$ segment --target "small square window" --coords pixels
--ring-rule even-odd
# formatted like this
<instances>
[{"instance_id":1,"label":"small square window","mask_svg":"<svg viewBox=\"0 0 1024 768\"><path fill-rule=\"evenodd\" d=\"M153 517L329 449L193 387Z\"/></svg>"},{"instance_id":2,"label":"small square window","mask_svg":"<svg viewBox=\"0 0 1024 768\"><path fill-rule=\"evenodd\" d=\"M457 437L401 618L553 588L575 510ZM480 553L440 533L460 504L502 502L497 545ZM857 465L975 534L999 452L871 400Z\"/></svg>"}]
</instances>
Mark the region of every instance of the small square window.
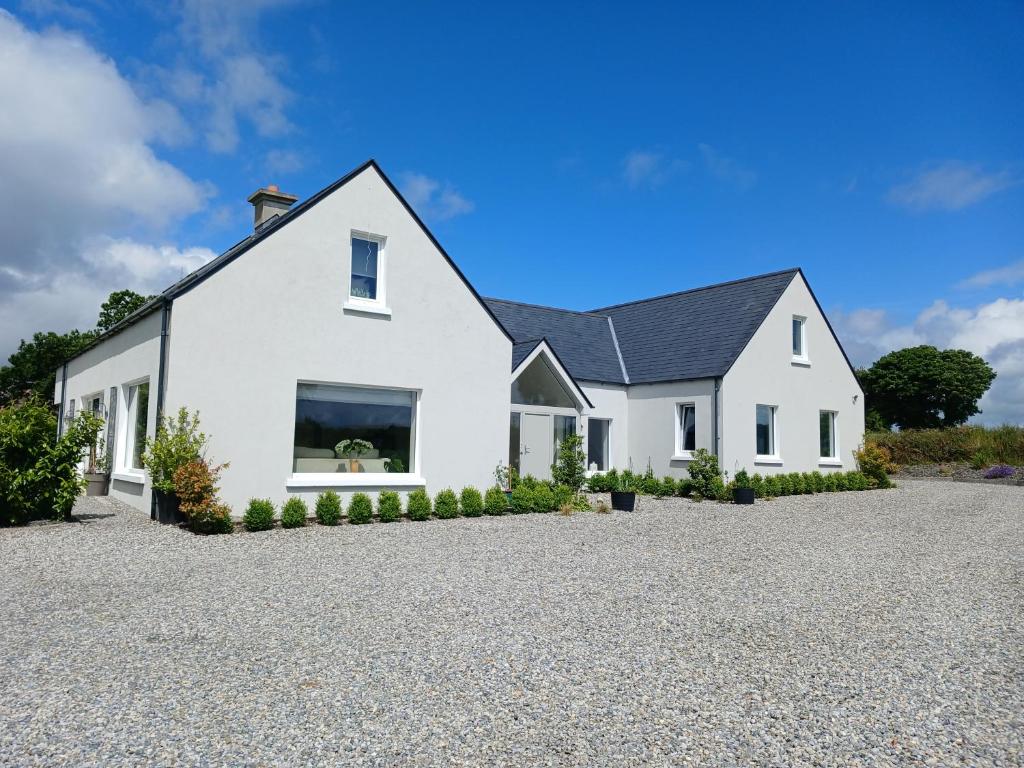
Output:
<instances>
[{"instance_id":1,"label":"small square window","mask_svg":"<svg viewBox=\"0 0 1024 768\"><path fill-rule=\"evenodd\" d=\"M792 320L792 354L794 359L803 360L807 360L806 335L806 318L798 316L794 316Z\"/></svg>"},{"instance_id":2,"label":"small square window","mask_svg":"<svg viewBox=\"0 0 1024 768\"><path fill-rule=\"evenodd\" d=\"M776 406L757 404L756 409L756 452L758 456L776 457Z\"/></svg>"},{"instance_id":3,"label":"small square window","mask_svg":"<svg viewBox=\"0 0 1024 768\"><path fill-rule=\"evenodd\" d=\"M384 243L382 239L364 235L353 235L351 239L351 265L350 298L355 301L384 304L383 268Z\"/></svg>"},{"instance_id":4,"label":"small square window","mask_svg":"<svg viewBox=\"0 0 1024 768\"><path fill-rule=\"evenodd\" d=\"M820 458L825 459L835 459L837 456L836 419L837 413L830 411L820 411L819 422Z\"/></svg>"},{"instance_id":5,"label":"small square window","mask_svg":"<svg viewBox=\"0 0 1024 768\"><path fill-rule=\"evenodd\" d=\"M695 420L695 405L691 403L682 403L677 405L677 453L682 454L687 454L696 450Z\"/></svg>"}]
</instances>

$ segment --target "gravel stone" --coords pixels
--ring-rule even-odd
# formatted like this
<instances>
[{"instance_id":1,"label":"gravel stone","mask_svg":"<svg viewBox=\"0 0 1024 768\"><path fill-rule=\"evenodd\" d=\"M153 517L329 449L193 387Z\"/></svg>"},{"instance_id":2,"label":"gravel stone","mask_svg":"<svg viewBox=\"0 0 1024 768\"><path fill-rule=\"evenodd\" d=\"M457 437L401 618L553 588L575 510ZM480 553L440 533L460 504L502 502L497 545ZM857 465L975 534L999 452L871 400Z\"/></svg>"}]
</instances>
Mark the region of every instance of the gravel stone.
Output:
<instances>
[{"instance_id":1,"label":"gravel stone","mask_svg":"<svg viewBox=\"0 0 1024 768\"><path fill-rule=\"evenodd\" d=\"M905 480L895 490L789 497L748 507L642 498L636 513L541 515L295 529L201 538L157 523L108 499L82 499L75 512L83 522L0 531L0 766L276 765L469 766L1021 765L1024 739L1024 494L1019 487Z\"/></svg>"}]
</instances>

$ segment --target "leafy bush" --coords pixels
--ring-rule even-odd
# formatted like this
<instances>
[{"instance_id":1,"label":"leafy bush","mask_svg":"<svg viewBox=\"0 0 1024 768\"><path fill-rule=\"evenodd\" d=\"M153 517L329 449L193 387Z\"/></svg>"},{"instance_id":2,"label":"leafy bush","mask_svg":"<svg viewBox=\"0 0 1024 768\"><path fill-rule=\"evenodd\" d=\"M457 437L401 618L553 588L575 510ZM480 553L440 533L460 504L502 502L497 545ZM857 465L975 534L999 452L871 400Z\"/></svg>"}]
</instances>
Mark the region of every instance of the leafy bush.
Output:
<instances>
[{"instance_id":1,"label":"leafy bush","mask_svg":"<svg viewBox=\"0 0 1024 768\"><path fill-rule=\"evenodd\" d=\"M695 451L688 467L688 471L693 483L692 492L697 494L704 498L716 498L724 485L717 456L704 449L700 448Z\"/></svg>"},{"instance_id":2,"label":"leafy bush","mask_svg":"<svg viewBox=\"0 0 1024 768\"><path fill-rule=\"evenodd\" d=\"M57 419L50 407L35 397L0 409L0 525L15 525L38 519L62 519L68 516L84 485L77 466L86 448L94 444L102 422L90 413L82 413L71 423L63 436L57 440Z\"/></svg>"},{"instance_id":3,"label":"leafy bush","mask_svg":"<svg viewBox=\"0 0 1024 768\"><path fill-rule=\"evenodd\" d=\"M585 483L585 468L586 456L582 447L582 436L577 433L565 435L560 444L556 462L552 466L552 476L555 483L567 486L572 489L574 494L579 492Z\"/></svg>"},{"instance_id":4,"label":"leafy bush","mask_svg":"<svg viewBox=\"0 0 1024 768\"><path fill-rule=\"evenodd\" d=\"M555 502L555 497L551 488L546 484L542 484L534 488L532 494L532 499L531 510L536 513L544 513L552 511L557 508Z\"/></svg>"},{"instance_id":5,"label":"leafy bush","mask_svg":"<svg viewBox=\"0 0 1024 768\"><path fill-rule=\"evenodd\" d=\"M664 476L661 481L654 495L660 498L669 497L676 495L678 485L675 479L669 476Z\"/></svg>"},{"instance_id":6,"label":"leafy bush","mask_svg":"<svg viewBox=\"0 0 1024 768\"><path fill-rule=\"evenodd\" d=\"M308 514L308 507L305 501L299 497L290 497L281 508L281 524L282 528L290 529L305 526Z\"/></svg>"},{"instance_id":7,"label":"leafy bush","mask_svg":"<svg viewBox=\"0 0 1024 768\"><path fill-rule=\"evenodd\" d=\"M750 476L750 486L754 491L755 497L760 498L765 497L765 490L764 486L765 482L764 478L760 474L756 473ZM737 484L739 481L739 473L737 473Z\"/></svg>"},{"instance_id":8,"label":"leafy bush","mask_svg":"<svg viewBox=\"0 0 1024 768\"><path fill-rule=\"evenodd\" d=\"M736 474L733 482L735 487L745 489L750 488L752 490L753 486L749 475L745 469L740 469Z\"/></svg>"},{"instance_id":9,"label":"leafy bush","mask_svg":"<svg viewBox=\"0 0 1024 768\"><path fill-rule=\"evenodd\" d=\"M339 523L341 516L342 510L340 497L333 491L324 491L318 495L315 505L315 515L319 523L323 525L333 526Z\"/></svg>"},{"instance_id":10,"label":"leafy bush","mask_svg":"<svg viewBox=\"0 0 1024 768\"><path fill-rule=\"evenodd\" d=\"M865 444L854 453L859 468L872 482L875 487L888 489L891 485L888 474L894 470L891 455L886 448L869 442Z\"/></svg>"},{"instance_id":11,"label":"leafy bush","mask_svg":"<svg viewBox=\"0 0 1024 768\"><path fill-rule=\"evenodd\" d=\"M251 499L243 518L243 524L248 531L259 531L271 529L274 523L275 509L273 503L267 499Z\"/></svg>"},{"instance_id":12,"label":"leafy bush","mask_svg":"<svg viewBox=\"0 0 1024 768\"><path fill-rule=\"evenodd\" d=\"M829 492L834 492L838 490L837 485L836 477L835 473L829 473L824 476L824 491Z\"/></svg>"},{"instance_id":13,"label":"leafy bush","mask_svg":"<svg viewBox=\"0 0 1024 768\"><path fill-rule=\"evenodd\" d=\"M683 497L689 497L693 489L693 481L689 479L685 478L678 481L676 487L676 495Z\"/></svg>"},{"instance_id":14,"label":"leafy bush","mask_svg":"<svg viewBox=\"0 0 1024 768\"><path fill-rule=\"evenodd\" d=\"M776 490L776 496L787 496L792 494L793 492L790 475L785 474L774 475Z\"/></svg>"},{"instance_id":15,"label":"leafy bush","mask_svg":"<svg viewBox=\"0 0 1024 768\"><path fill-rule=\"evenodd\" d=\"M572 489L564 485L556 485L552 492L554 508L561 510L564 505L568 505L573 506L574 499L576 495Z\"/></svg>"},{"instance_id":16,"label":"leafy bush","mask_svg":"<svg viewBox=\"0 0 1024 768\"><path fill-rule=\"evenodd\" d=\"M534 491L532 486L526 483L524 478L516 487L512 492L511 503L511 510L513 514L524 514L532 511Z\"/></svg>"},{"instance_id":17,"label":"leafy bush","mask_svg":"<svg viewBox=\"0 0 1024 768\"><path fill-rule=\"evenodd\" d=\"M464 517L478 517L482 516L484 506L483 497L478 489L471 487L466 487L462 489L459 498L459 506Z\"/></svg>"},{"instance_id":18,"label":"leafy bush","mask_svg":"<svg viewBox=\"0 0 1024 768\"><path fill-rule=\"evenodd\" d=\"M150 474L153 488L166 493L175 493L174 475L179 468L189 463L203 458L208 436L199 431L199 414L190 415L187 409L182 406L174 418L164 417L158 425L154 439L146 441L145 451L142 458L144 466Z\"/></svg>"},{"instance_id":19,"label":"leafy bush","mask_svg":"<svg viewBox=\"0 0 1024 768\"><path fill-rule=\"evenodd\" d=\"M534 488L541 484L540 480L530 474L527 474L519 479L516 486L521 485L532 490Z\"/></svg>"},{"instance_id":20,"label":"leafy bush","mask_svg":"<svg viewBox=\"0 0 1024 768\"><path fill-rule=\"evenodd\" d=\"M817 485L816 481L812 473L804 472L801 476L803 482L804 492L806 494L814 494L817 490L816 485Z\"/></svg>"},{"instance_id":21,"label":"leafy bush","mask_svg":"<svg viewBox=\"0 0 1024 768\"><path fill-rule=\"evenodd\" d=\"M401 515L401 499L397 492L387 490L383 490L378 493L377 504L378 516L382 523L394 522L399 520Z\"/></svg>"},{"instance_id":22,"label":"leafy bush","mask_svg":"<svg viewBox=\"0 0 1024 768\"><path fill-rule=\"evenodd\" d=\"M595 493L605 493L617 490L619 477L615 468L603 473L596 473L587 479L586 487L589 491Z\"/></svg>"},{"instance_id":23,"label":"leafy bush","mask_svg":"<svg viewBox=\"0 0 1024 768\"><path fill-rule=\"evenodd\" d=\"M899 465L968 462L978 453L988 456L989 463L1001 463L1020 466L1024 465L1024 427L1007 425L999 427L965 426L946 429L908 429L897 432L872 432L866 436L865 445L876 445L889 450L892 461Z\"/></svg>"},{"instance_id":24,"label":"leafy bush","mask_svg":"<svg viewBox=\"0 0 1024 768\"><path fill-rule=\"evenodd\" d=\"M487 515L494 516L504 515L508 507L508 500L504 491L498 487L491 487L486 492L484 500L484 510Z\"/></svg>"},{"instance_id":25,"label":"leafy bush","mask_svg":"<svg viewBox=\"0 0 1024 768\"><path fill-rule=\"evenodd\" d=\"M459 513L458 498L452 489L444 489L435 496L434 503L434 513L437 518L442 519L451 519L457 517Z\"/></svg>"},{"instance_id":26,"label":"leafy bush","mask_svg":"<svg viewBox=\"0 0 1024 768\"><path fill-rule=\"evenodd\" d=\"M373 506L372 501L368 495L362 492L358 492L353 494L347 509L347 517L350 524L356 525L367 524L372 521Z\"/></svg>"},{"instance_id":27,"label":"leafy bush","mask_svg":"<svg viewBox=\"0 0 1024 768\"><path fill-rule=\"evenodd\" d=\"M229 508L217 499L217 483L222 466L210 467L205 460L199 459L184 464L175 471L173 491L180 503L179 510L188 517L190 529L196 534L216 534L233 532L234 526Z\"/></svg>"},{"instance_id":28,"label":"leafy bush","mask_svg":"<svg viewBox=\"0 0 1024 768\"><path fill-rule=\"evenodd\" d=\"M407 510L410 521L425 521L429 519L432 511L431 499L424 489L415 489L408 494Z\"/></svg>"},{"instance_id":29,"label":"leafy bush","mask_svg":"<svg viewBox=\"0 0 1024 768\"><path fill-rule=\"evenodd\" d=\"M1014 467L1006 465L997 465L992 467L985 473L984 478L987 479L997 479L1011 477L1015 474L1016 471Z\"/></svg>"},{"instance_id":30,"label":"leafy bush","mask_svg":"<svg viewBox=\"0 0 1024 768\"><path fill-rule=\"evenodd\" d=\"M971 458L969 463L971 468L977 470L984 469L992 465L995 461L994 457L991 451L987 449L983 449L976 452Z\"/></svg>"}]
</instances>

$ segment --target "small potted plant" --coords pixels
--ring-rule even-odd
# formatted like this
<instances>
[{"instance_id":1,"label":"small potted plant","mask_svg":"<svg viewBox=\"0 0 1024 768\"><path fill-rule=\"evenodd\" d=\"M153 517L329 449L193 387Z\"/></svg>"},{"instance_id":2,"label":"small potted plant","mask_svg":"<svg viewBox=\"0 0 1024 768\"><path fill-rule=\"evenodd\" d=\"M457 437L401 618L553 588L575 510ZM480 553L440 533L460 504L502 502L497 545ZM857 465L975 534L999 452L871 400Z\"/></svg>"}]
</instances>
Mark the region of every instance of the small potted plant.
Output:
<instances>
[{"instance_id":1,"label":"small potted plant","mask_svg":"<svg viewBox=\"0 0 1024 768\"><path fill-rule=\"evenodd\" d=\"M495 467L494 474L496 486L498 487L505 493L507 502L511 504L513 490L517 484L518 478L518 474L514 466L508 465L507 467L500 462Z\"/></svg>"},{"instance_id":2,"label":"small potted plant","mask_svg":"<svg viewBox=\"0 0 1024 768\"><path fill-rule=\"evenodd\" d=\"M637 477L630 473L625 472L618 476L616 482L611 491L611 497L612 507L614 510L631 512L635 509L637 485Z\"/></svg>"},{"instance_id":3,"label":"small potted plant","mask_svg":"<svg viewBox=\"0 0 1024 768\"><path fill-rule=\"evenodd\" d=\"M84 477L87 483L86 496L108 496L110 479L108 458L106 454L104 440L100 438L90 446L87 467L84 473Z\"/></svg>"},{"instance_id":4,"label":"small potted plant","mask_svg":"<svg viewBox=\"0 0 1024 768\"><path fill-rule=\"evenodd\" d=\"M373 445L369 442L362 439L355 438L343 440L336 444L335 449L335 453L338 458L348 458L349 462L349 471L353 473L359 472L359 458L370 453L373 449Z\"/></svg>"},{"instance_id":5,"label":"small potted plant","mask_svg":"<svg viewBox=\"0 0 1024 768\"><path fill-rule=\"evenodd\" d=\"M755 492L749 476L745 469L741 469L735 475L732 494L734 503L748 505L754 504L755 498Z\"/></svg>"}]
</instances>

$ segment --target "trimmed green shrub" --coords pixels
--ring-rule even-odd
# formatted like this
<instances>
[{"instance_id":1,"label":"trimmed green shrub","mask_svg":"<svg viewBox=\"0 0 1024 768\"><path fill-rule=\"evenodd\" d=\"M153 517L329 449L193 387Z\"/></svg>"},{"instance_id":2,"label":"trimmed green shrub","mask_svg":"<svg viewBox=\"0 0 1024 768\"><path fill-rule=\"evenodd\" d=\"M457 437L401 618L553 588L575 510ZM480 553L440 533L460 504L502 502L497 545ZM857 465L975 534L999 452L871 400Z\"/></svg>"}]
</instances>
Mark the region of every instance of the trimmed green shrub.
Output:
<instances>
[{"instance_id":1,"label":"trimmed green shrub","mask_svg":"<svg viewBox=\"0 0 1024 768\"><path fill-rule=\"evenodd\" d=\"M271 529L273 527L275 512L275 508L272 502L267 499L251 499L243 518L244 527L249 531L259 531Z\"/></svg>"},{"instance_id":2,"label":"trimmed green shrub","mask_svg":"<svg viewBox=\"0 0 1024 768\"><path fill-rule=\"evenodd\" d=\"M432 511L431 499L424 489L416 489L408 494L407 509L409 519L413 521L425 521L429 519Z\"/></svg>"},{"instance_id":3,"label":"trimmed green shrub","mask_svg":"<svg viewBox=\"0 0 1024 768\"><path fill-rule=\"evenodd\" d=\"M319 523L323 525L333 526L338 524L340 520L342 512L341 501L337 493L328 490L323 492L318 495L315 505L315 515Z\"/></svg>"},{"instance_id":4,"label":"trimmed green shrub","mask_svg":"<svg viewBox=\"0 0 1024 768\"><path fill-rule=\"evenodd\" d=\"M705 498L717 498L724 486L717 456L702 448L696 450L687 468L693 483L692 493L696 493Z\"/></svg>"},{"instance_id":5,"label":"trimmed green shrub","mask_svg":"<svg viewBox=\"0 0 1024 768\"><path fill-rule=\"evenodd\" d=\"M308 515L308 507L305 501L299 497L290 497L281 508L281 527L288 529L306 526L306 519Z\"/></svg>"},{"instance_id":6,"label":"trimmed green shrub","mask_svg":"<svg viewBox=\"0 0 1024 768\"><path fill-rule=\"evenodd\" d=\"M792 491L790 476L786 474L779 474L773 476L775 483L776 496L781 497L791 495Z\"/></svg>"},{"instance_id":7,"label":"trimmed green shrub","mask_svg":"<svg viewBox=\"0 0 1024 768\"><path fill-rule=\"evenodd\" d=\"M676 488L676 495L683 497L688 497L691 495L694 485L692 480L684 478L678 481Z\"/></svg>"},{"instance_id":8,"label":"trimmed green shrub","mask_svg":"<svg viewBox=\"0 0 1024 768\"><path fill-rule=\"evenodd\" d=\"M234 523L232 519L230 507L223 503L215 502L199 515L191 517L189 521L190 529L195 533L204 535L229 534L234 532Z\"/></svg>"},{"instance_id":9,"label":"trimmed green shrub","mask_svg":"<svg viewBox=\"0 0 1024 768\"><path fill-rule=\"evenodd\" d=\"M567 504L572 505L576 495L570 487L563 485L556 485L552 491L553 499L554 509L560 509Z\"/></svg>"},{"instance_id":10,"label":"trimmed green shrub","mask_svg":"<svg viewBox=\"0 0 1024 768\"><path fill-rule=\"evenodd\" d=\"M372 501L368 495L361 492L356 492L351 498L347 510L347 514L348 522L354 525L367 524L372 521L373 506Z\"/></svg>"},{"instance_id":11,"label":"trimmed green shrub","mask_svg":"<svg viewBox=\"0 0 1024 768\"><path fill-rule=\"evenodd\" d=\"M532 499L531 510L536 513L544 513L552 511L556 509L554 493L548 485L544 484L538 486L533 490Z\"/></svg>"},{"instance_id":12,"label":"trimmed green shrub","mask_svg":"<svg viewBox=\"0 0 1024 768\"><path fill-rule=\"evenodd\" d=\"M450 489L444 489L435 495L434 504L434 513L437 518L442 519L453 519L459 515L458 496Z\"/></svg>"},{"instance_id":13,"label":"trimmed green shrub","mask_svg":"<svg viewBox=\"0 0 1024 768\"><path fill-rule=\"evenodd\" d=\"M804 486L802 477L800 473L793 472L788 474L790 491L791 495L800 495L804 493Z\"/></svg>"},{"instance_id":14,"label":"trimmed green shrub","mask_svg":"<svg viewBox=\"0 0 1024 768\"><path fill-rule=\"evenodd\" d=\"M524 514L532 511L534 491L532 487L525 482L522 482L513 490L511 500L511 510L513 514Z\"/></svg>"},{"instance_id":15,"label":"trimmed green shrub","mask_svg":"<svg viewBox=\"0 0 1024 768\"><path fill-rule=\"evenodd\" d=\"M669 476L665 476L659 483L654 495L659 498L671 497L675 495L677 490L677 483L675 479Z\"/></svg>"},{"instance_id":16,"label":"trimmed green shrub","mask_svg":"<svg viewBox=\"0 0 1024 768\"><path fill-rule=\"evenodd\" d=\"M555 464L552 465L552 473L555 483L570 487L576 494L583 487L585 480L586 455L582 447L582 436L575 432L564 437L561 442Z\"/></svg>"},{"instance_id":17,"label":"trimmed green shrub","mask_svg":"<svg viewBox=\"0 0 1024 768\"><path fill-rule=\"evenodd\" d=\"M815 471L810 474L812 489L814 493L820 493L825 491L825 476L819 471Z\"/></svg>"},{"instance_id":18,"label":"trimmed green shrub","mask_svg":"<svg viewBox=\"0 0 1024 768\"><path fill-rule=\"evenodd\" d=\"M834 473L829 473L824 475L823 476L823 490L826 492L833 492L837 491L837 487L836 478Z\"/></svg>"},{"instance_id":19,"label":"trimmed green shrub","mask_svg":"<svg viewBox=\"0 0 1024 768\"><path fill-rule=\"evenodd\" d=\"M483 497L478 489L471 487L466 487L462 489L459 498L459 506L464 517L480 517L483 513Z\"/></svg>"},{"instance_id":20,"label":"trimmed green shrub","mask_svg":"<svg viewBox=\"0 0 1024 768\"><path fill-rule=\"evenodd\" d=\"M806 472L801 475L805 495L806 494L812 494L816 492L816 481L811 473Z\"/></svg>"},{"instance_id":21,"label":"trimmed green shrub","mask_svg":"<svg viewBox=\"0 0 1024 768\"><path fill-rule=\"evenodd\" d=\"M855 457L860 471L871 480L873 486L879 488L888 488L892 486L889 475L895 468L891 459L891 455L887 449L871 443L867 443L855 452Z\"/></svg>"},{"instance_id":22,"label":"trimmed green shrub","mask_svg":"<svg viewBox=\"0 0 1024 768\"><path fill-rule=\"evenodd\" d=\"M765 490L765 479L760 474L756 473L750 476L750 486L754 491L755 497L762 498L766 495Z\"/></svg>"},{"instance_id":23,"label":"trimmed green shrub","mask_svg":"<svg viewBox=\"0 0 1024 768\"><path fill-rule=\"evenodd\" d=\"M597 473L588 478L586 484L587 489L593 493L607 493L617 489L619 478L617 470L613 469L606 472Z\"/></svg>"},{"instance_id":24,"label":"trimmed green shrub","mask_svg":"<svg viewBox=\"0 0 1024 768\"><path fill-rule=\"evenodd\" d=\"M541 484L540 480L530 474L526 474L528 475L522 476L516 486L521 485L531 490Z\"/></svg>"},{"instance_id":25,"label":"trimmed green shrub","mask_svg":"<svg viewBox=\"0 0 1024 768\"><path fill-rule=\"evenodd\" d=\"M494 516L504 515L508 507L508 500L504 491L498 487L491 487L486 491L484 501L484 510L487 515Z\"/></svg>"},{"instance_id":26,"label":"trimmed green shrub","mask_svg":"<svg viewBox=\"0 0 1024 768\"><path fill-rule=\"evenodd\" d=\"M393 491L383 490L379 492L377 500L377 509L380 522L385 523L399 521L401 514L401 501L398 493Z\"/></svg>"}]
</instances>

